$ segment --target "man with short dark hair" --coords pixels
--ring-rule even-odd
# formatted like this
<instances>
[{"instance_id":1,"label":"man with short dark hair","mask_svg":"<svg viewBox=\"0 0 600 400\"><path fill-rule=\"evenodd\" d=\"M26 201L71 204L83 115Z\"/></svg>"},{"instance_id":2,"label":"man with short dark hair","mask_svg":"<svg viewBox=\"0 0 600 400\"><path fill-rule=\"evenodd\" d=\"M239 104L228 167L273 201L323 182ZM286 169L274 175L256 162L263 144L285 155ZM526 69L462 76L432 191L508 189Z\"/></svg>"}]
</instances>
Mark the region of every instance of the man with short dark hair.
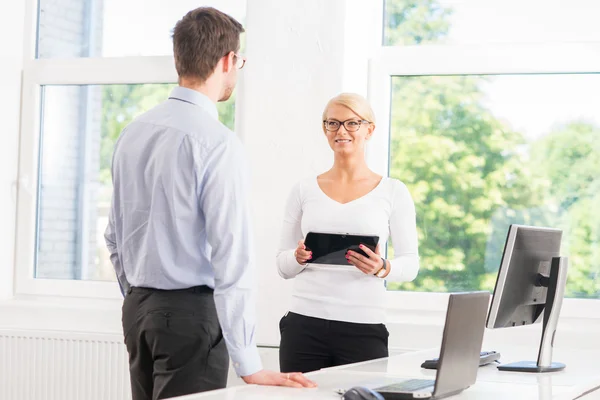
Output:
<instances>
[{"instance_id":1,"label":"man with short dark hair","mask_svg":"<svg viewBox=\"0 0 600 400\"><path fill-rule=\"evenodd\" d=\"M122 320L126 347L128 351L133 400L166 398L225 387L230 356L237 374L247 383L314 388L314 384L299 373L284 374L263 370L255 341L254 259L250 218L247 168L242 146L236 135L218 121L216 102L227 100L235 87L238 69L243 67L245 60L238 52L243 28L235 19L213 8L202 7L189 12L176 24L173 35L174 54L179 83L166 101L137 118L123 130L115 146L112 169L114 191L105 238L124 298Z\"/></svg>"}]
</instances>

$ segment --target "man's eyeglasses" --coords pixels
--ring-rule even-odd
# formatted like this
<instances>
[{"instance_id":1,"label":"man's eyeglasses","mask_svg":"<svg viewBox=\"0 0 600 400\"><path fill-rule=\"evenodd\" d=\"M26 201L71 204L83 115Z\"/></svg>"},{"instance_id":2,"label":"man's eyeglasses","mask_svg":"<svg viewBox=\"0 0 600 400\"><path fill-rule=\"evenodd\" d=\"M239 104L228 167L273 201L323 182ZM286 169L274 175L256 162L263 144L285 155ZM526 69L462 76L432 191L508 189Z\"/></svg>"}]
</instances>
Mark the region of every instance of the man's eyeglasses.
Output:
<instances>
[{"instance_id":1,"label":"man's eyeglasses","mask_svg":"<svg viewBox=\"0 0 600 400\"><path fill-rule=\"evenodd\" d=\"M323 121L324 126L327 131L333 132L337 132L342 124L346 130L346 131L351 132L355 132L359 130L363 124L370 124L371 122L364 120L348 119L350 120L340 121L332 119L328 119Z\"/></svg>"},{"instance_id":2,"label":"man's eyeglasses","mask_svg":"<svg viewBox=\"0 0 600 400\"><path fill-rule=\"evenodd\" d=\"M246 58L236 53L234 53L234 55L236 58L236 64L235 64L238 69L242 69L244 67L246 60Z\"/></svg>"}]
</instances>

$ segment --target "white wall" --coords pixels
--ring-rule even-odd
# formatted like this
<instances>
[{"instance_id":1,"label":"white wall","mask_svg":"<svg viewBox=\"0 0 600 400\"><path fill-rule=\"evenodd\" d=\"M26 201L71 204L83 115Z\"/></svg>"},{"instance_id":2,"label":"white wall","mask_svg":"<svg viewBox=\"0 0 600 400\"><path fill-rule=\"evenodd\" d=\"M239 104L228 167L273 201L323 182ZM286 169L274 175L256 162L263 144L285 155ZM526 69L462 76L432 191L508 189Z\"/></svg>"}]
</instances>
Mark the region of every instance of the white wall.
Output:
<instances>
[{"instance_id":1,"label":"white wall","mask_svg":"<svg viewBox=\"0 0 600 400\"><path fill-rule=\"evenodd\" d=\"M366 95L368 53L380 43L379 31L369 23L382 16L380 4L372 0L357 1L335 0L311 0L275 2L271 0L249 0L247 12L247 65L243 73L243 82L238 93L239 108L237 128L245 143L253 173L253 197L257 255L260 273L258 307L258 338L261 343L275 345L279 343L278 320L287 310L292 282L283 280L276 272L275 257L283 214L283 208L292 186L301 178L316 175L331 167L333 158L321 127L321 117L324 106L330 98L343 91L358 91ZM354 17L345 24L347 14ZM362 12L362 19L356 15Z\"/></svg>"}]
</instances>

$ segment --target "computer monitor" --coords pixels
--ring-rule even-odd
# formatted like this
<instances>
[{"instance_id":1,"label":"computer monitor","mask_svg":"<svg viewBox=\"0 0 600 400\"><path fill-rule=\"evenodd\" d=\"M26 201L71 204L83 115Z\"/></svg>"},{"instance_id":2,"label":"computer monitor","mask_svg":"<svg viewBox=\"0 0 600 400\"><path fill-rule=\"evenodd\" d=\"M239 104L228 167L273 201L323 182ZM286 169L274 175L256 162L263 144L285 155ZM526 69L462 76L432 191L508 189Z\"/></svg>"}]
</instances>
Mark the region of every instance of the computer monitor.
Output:
<instances>
[{"instance_id":1,"label":"computer monitor","mask_svg":"<svg viewBox=\"0 0 600 400\"><path fill-rule=\"evenodd\" d=\"M542 332L537 362L525 361L499 365L498 369L508 371L531 372L545 372L558 371L566 368L563 363L552 362L552 350L558 319L566 285L568 262L566 257L560 257L562 231L558 229L518 225L510 225L487 321L487 327L492 329L526 325L542 322Z\"/></svg>"}]
</instances>

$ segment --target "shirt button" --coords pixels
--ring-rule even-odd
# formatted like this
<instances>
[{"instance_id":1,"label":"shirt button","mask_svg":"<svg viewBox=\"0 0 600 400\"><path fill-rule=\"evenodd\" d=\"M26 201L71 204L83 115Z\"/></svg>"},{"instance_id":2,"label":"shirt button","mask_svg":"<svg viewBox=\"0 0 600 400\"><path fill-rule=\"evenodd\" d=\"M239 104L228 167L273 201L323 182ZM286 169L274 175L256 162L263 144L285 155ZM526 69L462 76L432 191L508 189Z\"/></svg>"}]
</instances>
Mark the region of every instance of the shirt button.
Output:
<instances>
[{"instance_id":1,"label":"shirt button","mask_svg":"<svg viewBox=\"0 0 600 400\"><path fill-rule=\"evenodd\" d=\"M236 367L239 367L239 363L235 362L237 363L234 363L235 368Z\"/></svg>"}]
</instances>

